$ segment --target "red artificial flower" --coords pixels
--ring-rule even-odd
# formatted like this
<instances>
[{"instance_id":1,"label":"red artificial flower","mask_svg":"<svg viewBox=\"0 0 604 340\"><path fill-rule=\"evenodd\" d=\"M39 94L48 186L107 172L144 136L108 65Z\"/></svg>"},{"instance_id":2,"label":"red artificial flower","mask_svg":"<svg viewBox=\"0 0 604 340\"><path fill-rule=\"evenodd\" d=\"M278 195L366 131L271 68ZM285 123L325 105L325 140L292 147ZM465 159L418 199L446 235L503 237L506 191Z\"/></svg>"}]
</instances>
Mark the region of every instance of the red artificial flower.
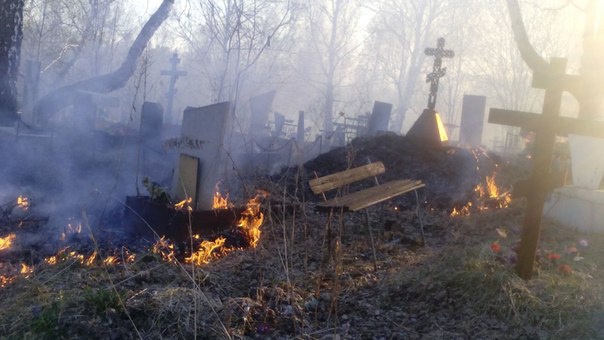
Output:
<instances>
[{"instance_id":1,"label":"red artificial flower","mask_svg":"<svg viewBox=\"0 0 604 340\"><path fill-rule=\"evenodd\" d=\"M547 255L547 259L551 261L559 260L561 257L561 255L556 253L550 253Z\"/></svg>"},{"instance_id":2,"label":"red artificial flower","mask_svg":"<svg viewBox=\"0 0 604 340\"><path fill-rule=\"evenodd\" d=\"M490 246L491 250L495 253L499 253L501 251L501 247L497 241L495 242L493 242Z\"/></svg>"},{"instance_id":3,"label":"red artificial flower","mask_svg":"<svg viewBox=\"0 0 604 340\"><path fill-rule=\"evenodd\" d=\"M568 275L572 273L572 268L570 265L566 264L563 264L558 266L558 271L563 274L566 275Z\"/></svg>"}]
</instances>

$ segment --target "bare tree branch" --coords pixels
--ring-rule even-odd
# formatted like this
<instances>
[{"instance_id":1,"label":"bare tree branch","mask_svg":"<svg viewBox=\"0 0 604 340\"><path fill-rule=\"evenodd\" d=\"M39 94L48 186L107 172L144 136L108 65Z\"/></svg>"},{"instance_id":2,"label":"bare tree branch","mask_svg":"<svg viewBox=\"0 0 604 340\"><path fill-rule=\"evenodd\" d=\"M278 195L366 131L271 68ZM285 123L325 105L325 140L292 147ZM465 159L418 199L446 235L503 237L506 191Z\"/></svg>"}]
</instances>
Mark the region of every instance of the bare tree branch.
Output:
<instances>
[{"instance_id":1,"label":"bare tree branch","mask_svg":"<svg viewBox=\"0 0 604 340\"><path fill-rule=\"evenodd\" d=\"M522 58L534 72L544 72L549 66L548 62L539 55L531 44L529 40L523 20L518 0L506 0L511 21L511 26L513 31L514 37L520 51Z\"/></svg>"},{"instance_id":2,"label":"bare tree branch","mask_svg":"<svg viewBox=\"0 0 604 340\"><path fill-rule=\"evenodd\" d=\"M40 99L36 104L35 111L39 121L37 122L43 126L47 125L50 118L59 111L73 104L77 92L81 90L102 93L108 93L123 87L132 76L136 69L137 61L146 47L149 41L160 26L167 18L175 0L164 0L160 6L145 24L132 44L129 50L126 58L120 67L116 70L107 74L87 79L56 89Z\"/></svg>"}]
</instances>

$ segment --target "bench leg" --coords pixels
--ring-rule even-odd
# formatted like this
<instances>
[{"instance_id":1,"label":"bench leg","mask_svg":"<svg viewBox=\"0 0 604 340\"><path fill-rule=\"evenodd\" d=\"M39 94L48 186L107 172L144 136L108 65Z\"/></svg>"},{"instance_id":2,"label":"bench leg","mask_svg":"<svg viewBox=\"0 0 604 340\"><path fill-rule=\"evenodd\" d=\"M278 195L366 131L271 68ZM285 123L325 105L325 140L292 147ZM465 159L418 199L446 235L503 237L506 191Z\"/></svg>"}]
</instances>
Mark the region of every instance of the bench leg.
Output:
<instances>
[{"instance_id":1,"label":"bench leg","mask_svg":"<svg viewBox=\"0 0 604 340\"><path fill-rule=\"evenodd\" d=\"M417 191L418 190L414 190L416 201L417 206L416 207L416 211L415 211L419 221L420 225L420 232L421 236L422 244L425 245L425 241L424 228L421 213L421 206L419 201L419 197Z\"/></svg>"},{"instance_id":2,"label":"bench leg","mask_svg":"<svg viewBox=\"0 0 604 340\"><path fill-rule=\"evenodd\" d=\"M374 271L377 271L377 260L375 247L373 235L371 225L369 221L369 216L368 209L364 209L366 214L366 221L369 232L370 240L372 250L374 269Z\"/></svg>"},{"instance_id":3,"label":"bench leg","mask_svg":"<svg viewBox=\"0 0 604 340\"><path fill-rule=\"evenodd\" d=\"M328 264L332 255L332 239L333 239L331 227L332 223L333 213L333 209L330 209L327 219L326 227L323 240L322 251L323 249L322 264L324 265Z\"/></svg>"}]
</instances>

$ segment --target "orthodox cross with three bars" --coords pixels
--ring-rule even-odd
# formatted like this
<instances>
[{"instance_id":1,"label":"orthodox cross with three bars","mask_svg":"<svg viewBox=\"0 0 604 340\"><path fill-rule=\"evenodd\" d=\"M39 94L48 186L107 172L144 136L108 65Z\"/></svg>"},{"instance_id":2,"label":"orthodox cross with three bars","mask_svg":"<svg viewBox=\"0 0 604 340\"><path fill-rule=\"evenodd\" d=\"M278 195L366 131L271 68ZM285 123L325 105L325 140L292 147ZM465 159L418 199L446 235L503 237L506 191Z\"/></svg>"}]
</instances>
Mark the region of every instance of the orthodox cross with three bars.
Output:
<instances>
[{"instance_id":1,"label":"orthodox cross with three bars","mask_svg":"<svg viewBox=\"0 0 604 340\"><path fill-rule=\"evenodd\" d=\"M439 79L445 76L446 72L446 68L441 68L442 62L442 57L449 58L454 58L454 51L444 49L445 39L441 37L437 41L437 48L426 48L424 52L426 56L433 56L436 58L434 60L433 71L426 76L426 81L431 83L429 96L428 103L428 108L434 111L435 107L437 94L439 82Z\"/></svg>"},{"instance_id":2,"label":"orthodox cross with three bars","mask_svg":"<svg viewBox=\"0 0 604 340\"><path fill-rule=\"evenodd\" d=\"M562 97L562 93L575 87L579 81L579 76L565 75L566 59L553 57L547 71L540 73L535 72L533 78L533 87L545 90L543 109L541 114L497 109L490 109L489 116L489 123L517 126L536 132L533 155L533 168L531 176L528 180L526 190L527 204L524 217L520 249L518 254L517 273L524 279L531 279L540 231L540 226L544 203L551 187L550 182L550 168L556 135L576 134L604 138L604 123L596 121L563 117L559 116Z\"/></svg>"},{"instance_id":3,"label":"orthodox cross with three bars","mask_svg":"<svg viewBox=\"0 0 604 340\"><path fill-rule=\"evenodd\" d=\"M176 82L179 76L187 76L187 72L178 70L178 65L181 60L176 52L172 56L170 60L171 68L170 70L162 70L161 73L162 76L170 76L170 80L168 92L166 93L167 103L166 116L170 118L167 119L172 119L172 113L173 103L174 97L177 91L175 87Z\"/></svg>"}]
</instances>

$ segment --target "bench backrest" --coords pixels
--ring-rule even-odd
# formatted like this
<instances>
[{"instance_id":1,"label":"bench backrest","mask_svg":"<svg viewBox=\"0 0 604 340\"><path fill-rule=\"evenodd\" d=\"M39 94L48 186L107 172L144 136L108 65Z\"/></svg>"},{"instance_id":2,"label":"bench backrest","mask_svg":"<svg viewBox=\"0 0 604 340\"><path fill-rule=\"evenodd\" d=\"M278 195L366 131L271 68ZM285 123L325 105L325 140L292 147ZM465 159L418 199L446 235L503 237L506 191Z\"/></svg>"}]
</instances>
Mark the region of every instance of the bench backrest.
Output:
<instances>
[{"instance_id":1,"label":"bench backrest","mask_svg":"<svg viewBox=\"0 0 604 340\"><path fill-rule=\"evenodd\" d=\"M378 161L370 164L346 170L322 177L310 180L309 184L313 193L318 194L342 187L342 186L384 173L385 171L385 167L383 163Z\"/></svg>"}]
</instances>

